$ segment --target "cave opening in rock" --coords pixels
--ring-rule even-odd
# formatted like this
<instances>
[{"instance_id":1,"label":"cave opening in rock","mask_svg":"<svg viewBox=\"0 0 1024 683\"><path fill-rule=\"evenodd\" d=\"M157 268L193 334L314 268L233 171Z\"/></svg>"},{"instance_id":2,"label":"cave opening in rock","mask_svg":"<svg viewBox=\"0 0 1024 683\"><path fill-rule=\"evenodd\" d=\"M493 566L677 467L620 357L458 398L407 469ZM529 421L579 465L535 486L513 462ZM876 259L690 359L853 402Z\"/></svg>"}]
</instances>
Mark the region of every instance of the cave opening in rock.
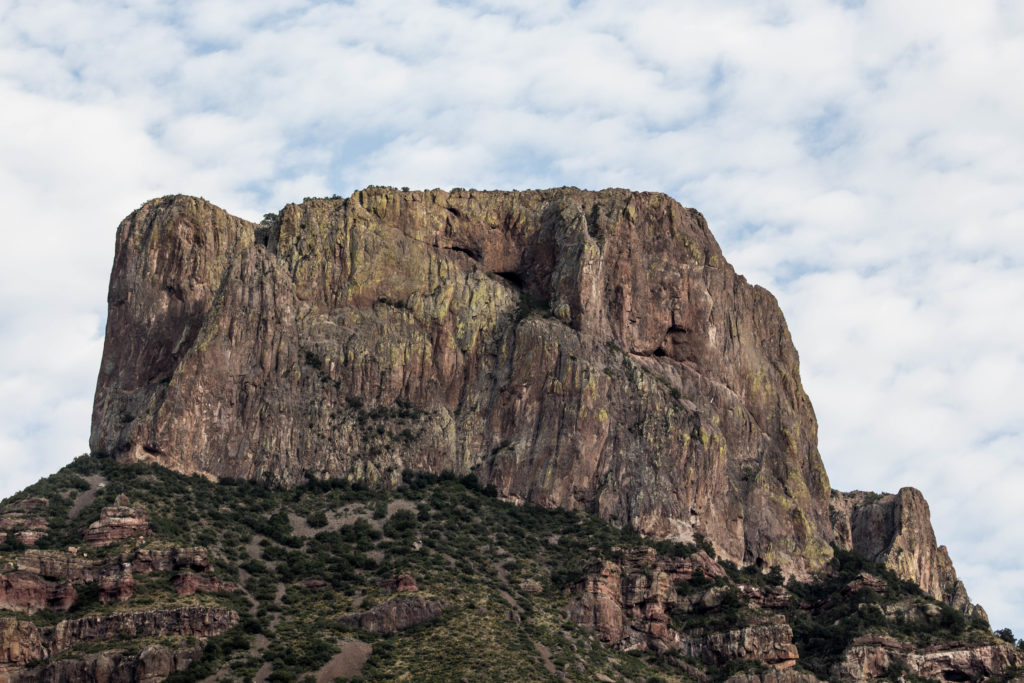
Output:
<instances>
[{"instance_id":1,"label":"cave opening in rock","mask_svg":"<svg viewBox=\"0 0 1024 683\"><path fill-rule=\"evenodd\" d=\"M502 271L493 273L518 289L525 289L525 280L520 274L514 271Z\"/></svg>"}]
</instances>

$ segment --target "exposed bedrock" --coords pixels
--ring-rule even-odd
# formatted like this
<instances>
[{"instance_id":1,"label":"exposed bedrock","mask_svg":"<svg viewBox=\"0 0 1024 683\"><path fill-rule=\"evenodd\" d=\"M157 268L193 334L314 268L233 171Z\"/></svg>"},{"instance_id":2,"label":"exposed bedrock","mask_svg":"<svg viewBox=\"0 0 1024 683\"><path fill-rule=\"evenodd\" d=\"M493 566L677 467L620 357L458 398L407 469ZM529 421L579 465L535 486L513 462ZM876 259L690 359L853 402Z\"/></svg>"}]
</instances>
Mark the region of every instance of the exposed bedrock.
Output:
<instances>
[{"instance_id":1,"label":"exposed bedrock","mask_svg":"<svg viewBox=\"0 0 1024 683\"><path fill-rule=\"evenodd\" d=\"M685 541L704 534L722 556L741 563L779 564L787 573L805 574L829 561L834 534L829 515L829 483L818 453L814 412L800 382L798 357L777 302L767 290L748 284L724 259L702 216L664 195L616 190L590 192L569 188L530 192L404 191L373 186L346 199L309 199L253 225L200 199L177 195L147 202L119 226L110 288L107 335L94 406L91 449L127 461L153 461L184 473L249 478L288 486L314 476L398 482L402 470L473 472L507 499L595 512L616 524L632 524L645 533Z\"/></svg>"}]
</instances>

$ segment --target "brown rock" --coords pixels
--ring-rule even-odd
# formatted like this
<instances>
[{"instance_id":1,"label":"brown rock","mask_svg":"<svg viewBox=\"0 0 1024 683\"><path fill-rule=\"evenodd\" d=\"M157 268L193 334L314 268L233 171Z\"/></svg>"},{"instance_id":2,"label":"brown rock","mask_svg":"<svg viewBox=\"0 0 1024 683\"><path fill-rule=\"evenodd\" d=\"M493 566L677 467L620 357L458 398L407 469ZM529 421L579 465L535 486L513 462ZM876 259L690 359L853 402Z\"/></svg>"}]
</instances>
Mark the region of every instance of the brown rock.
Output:
<instances>
[{"instance_id":1,"label":"brown rock","mask_svg":"<svg viewBox=\"0 0 1024 683\"><path fill-rule=\"evenodd\" d=\"M89 680L114 681L161 680L173 670L182 669L184 660L192 661L201 650L173 651L161 648L143 650L136 658L115 652L71 661L67 665L56 663L28 672L15 668L34 664L66 650L78 643L89 641L114 641L124 638L178 636L207 637L217 635L238 624L238 613L228 609L209 607L183 607L174 609L114 613L64 621L51 628L42 629L29 622L0 617L0 676L4 675L5 666L12 680L74 681ZM135 672L139 677L119 678L126 672ZM75 678L71 673L83 673L85 678Z\"/></svg>"},{"instance_id":2,"label":"brown rock","mask_svg":"<svg viewBox=\"0 0 1024 683\"><path fill-rule=\"evenodd\" d=\"M383 587L387 589L399 592L415 592L419 590L415 579L411 575L403 574L384 583Z\"/></svg>"},{"instance_id":3,"label":"brown rock","mask_svg":"<svg viewBox=\"0 0 1024 683\"><path fill-rule=\"evenodd\" d=\"M17 566L20 571L33 573L46 578L69 582L75 585L97 581L102 575L107 564L105 561L98 561L67 552L52 550L38 550L32 549L20 554L16 560Z\"/></svg>"},{"instance_id":4,"label":"brown rock","mask_svg":"<svg viewBox=\"0 0 1024 683\"><path fill-rule=\"evenodd\" d=\"M442 602L434 600L427 600L418 597L408 599L396 600L383 603L361 613L342 617L342 622L349 626L358 628L371 633L392 633L416 625L432 621L440 615L443 609Z\"/></svg>"},{"instance_id":5,"label":"brown rock","mask_svg":"<svg viewBox=\"0 0 1024 683\"><path fill-rule=\"evenodd\" d=\"M125 563L122 567L104 574L98 582L99 600L104 604L127 601L134 595L134 580L130 564Z\"/></svg>"},{"instance_id":6,"label":"brown rock","mask_svg":"<svg viewBox=\"0 0 1024 683\"><path fill-rule=\"evenodd\" d=\"M48 644L52 653L62 651L79 642L98 640L110 640L123 637L135 637L186 636L205 637L217 635L238 624L238 614L232 610L214 607L193 606L170 609L130 612L117 612L107 615L97 615L59 622L54 628Z\"/></svg>"},{"instance_id":7,"label":"brown rock","mask_svg":"<svg viewBox=\"0 0 1024 683\"><path fill-rule=\"evenodd\" d=\"M214 577L186 571L175 575L172 579L172 584L179 595L192 595L198 592L214 593L235 591L240 589L236 583L228 581L222 581Z\"/></svg>"},{"instance_id":8,"label":"brown rock","mask_svg":"<svg viewBox=\"0 0 1024 683\"><path fill-rule=\"evenodd\" d=\"M25 530L44 531L48 529L48 523L44 518L32 515L26 515L20 512L13 512L0 515L0 529L11 530Z\"/></svg>"},{"instance_id":9,"label":"brown rock","mask_svg":"<svg viewBox=\"0 0 1024 683\"><path fill-rule=\"evenodd\" d=\"M795 670L790 668L780 670L775 669L762 673L746 673L736 674L726 679L726 683L816 683L820 680L809 672Z\"/></svg>"},{"instance_id":10,"label":"brown rock","mask_svg":"<svg viewBox=\"0 0 1024 683\"><path fill-rule=\"evenodd\" d=\"M70 583L54 583L29 572L13 572L0 575L0 609L24 612L31 614L43 609L50 609L56 611L68 611L77 599L77 593Z\"/></svg>"},{"instance_id":11,"label":"brown rock","mask_svg":"<svg viewBox=\"0 0 1024 683\"><path fill-rule=\"evenodd\" d=\"M121 554L113 558L95 560L75 553L50 550L27 550L17 557L17 569L44 577L78 585L99 581L111 574L121 572L128 563L130 571L135 574L145 574L155 571L170 571L186 569L197 572L204 572L211 566L207 549L202 547L187 548L143 549Z\"/></svg>"},{"instance_id":12,"label":"brown rock","mask_svg":"<svg viewBox=\"0 0 1024 683\"><path fill-rule=\"evenodd\" d=\"M21 665L40 660L48 656L48 651L38 628L32 623L11 618L0 617L0 676L5 665Z\"/></svg>"},{"instance_id":13,"label":"brown rock","mask_svg":"<svg viewBox=\"0 0 1024 683\"><path fill-rule=\"evenodd\" d=\"M136 655L116 651L93 654L77 658L62 659L31 669L18 671L11 678L11 683L45 682L50 683L76 683L80 681L104 681L108 683L137 683L162 681L174 672L184 670L202 655L202 646L173 649L157 645L149 645Z\"/></svg>"},{"instance_id":14,"label":"brown rock","mask_svg":"<svg viewBox=\"0 0 1024 683\"><path fill-rule=\"evenodd\" d=\"M26 547L33 547L42 538L47 535L45 531L29 530L23 530L21 531L14 532L14 536Z\"/></svg>"},{"instance_id":15,"label":"brown rock","mask_svg":"<svg viewBox=\"0 0 1024 683\"><path fill-rule=\"evenodd\" d=\"M775 665L782 665L795 660L795 648L792 643L792 633L784 621L764 618L749 628L722 634L700 634L692 637L678 633L670 626L669 609L674 605L687 610L697 603L704 609L712 609L720 604L727 588L719 586L684 600L676 594L676 582L691 580L698 570L708 577L725 577L726 571L702 551L686 558L661 558L650 547L623 551L621 560L596 563L585 571L585 579L569 589L575 595L566 607L569 619L578 625L592 631L605 643L621 649L651 649L661 652L676 649L711 663L720 663L734 651L739 658L757 659ZM755 593L764 601L786 603L774 590L765 593L748 587L748 593Z\"/></svg>"},{"instance_id":16,"label":"brown rock","mask_svg":"<svg viewBox=\"0 0 1024 683\"><path fill-rule=\"evenodd\" d=\"M99 521L90 524L83 534L83 541L94 545L103 546L122 542L126 540L151 534L151 530L148 520L148 515L144 510L127 505L127 499L122 493L118 498L118 503L113 506L102 508Z\"/></svg>"},{"instance_id":17,"label":"brown rock","mask_svg":"<svg viewBox=\"0 0 1024 683\"><path fill-rule=\"evenodd\" d=\"M703 532L722 556L742 563L759 559L797 574L821 567L829 558L828 481L817 452L815 416L800 384L798 358L777 303L766 290L751 286L726 263L702 216L663 195L614 190L586 192L569 188L531 192L403 192L371 187L345 200L313 200L285 207L277 219L262 227L237 219L200 199L172 196L147 203L121 223L109 295L108 333L95 401L91 448L126 461L153 461L184 472L296 483L307 475L394 481L402 470L473 472L507 499L592 511L618 524L630 523L646 533L686 541ZM409 429L408 443L360 426L360 416Z\"/></svg>"},{"instance_id":18,"label":"brown rock","mask_svg":"<svg viewBox=\"0 0 1024 683\"><path fill-rule=\"evenodd\" d=\"M139 549L131 560L134 573L146 574L154 571L168 571L186 569L196 572L206 571L210 566L208 550L204 547L186 547L188 548L154 549Z\"/></svg>"},{"instance_id":19,"label":"brown rock","mask_svg":"<svg viewBox=\"0 0 1024 683\"><path fill-rule=\"evenodd\" d=\"M733 630L681 638L677 647L681 654L691 656L711 665L719 665L735 659L757 660L779 668L788 668L794 666L799 656L798 650L794 644L792 630L783 617L779 614L768 621Z\"/></svg>"},{"instance_id":20,"label":"brown rock","mask_svg":"<svg viewBox=\"0 0 1024 683\"><path fill-rule=\"evenodd\" d=\"M959 609L969 616L975 615L986 616L980 606L972 605L962 582L958 579L946 548L937 544L931 524L929 507L919 490L907 486L895 494L881 494L859 491L847 493L833 492L831 509L837 544L845 549L854 551L893 570L900 577L918 584L924 592Z\"/></svg>"},{"instance_id":21,"label":"brown rock","mask_svg":"<svg viewBox=\"0 0 1024 683\"><path fill-rule=\"evenodd\" d=\"M981 644L951 643L933 646L917 651L910 645L891 638L861 638L845 651L842 660L833 668L833 676L845 680L864 680L881 677L894 670L904 670L911 675L931 680L948 681L979 680L1001 674L1008 669L1024 665L1024 657L1018 648L1007 643Z\"/></svg>"}]
</instances>

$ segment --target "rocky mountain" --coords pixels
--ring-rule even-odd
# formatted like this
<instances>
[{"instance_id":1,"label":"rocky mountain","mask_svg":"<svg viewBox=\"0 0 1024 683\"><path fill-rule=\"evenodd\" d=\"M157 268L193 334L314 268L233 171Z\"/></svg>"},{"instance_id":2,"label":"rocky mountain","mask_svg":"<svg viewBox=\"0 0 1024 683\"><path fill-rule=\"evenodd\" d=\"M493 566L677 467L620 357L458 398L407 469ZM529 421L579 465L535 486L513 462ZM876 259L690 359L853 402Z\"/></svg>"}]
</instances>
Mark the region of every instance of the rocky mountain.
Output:
<instances>
[{"instance_id":1,"label":"rocky mountain","mask_svg":"<svg viewBox=\"0 0 1024 683\"><path fill-rule=\"evenodd\" d=\"M484 594L510 607L488 648L522 660L524 645L540 669L521 676L631 679L640 673L686 679L787 680L913 676L951 680L1000 675L1023 663L1015 646L994 637L933 535L927 503L914 488L888 494L832 491L818 454L814 413L800 383L798 358L777 301L733 272L700 214L663 195L625 191L418 192L372 187L346 198L308 199L252 224L195 197L173 196L147 202L118 227L105 345L94 405L90 457L0 505L0 654L0 668L17 680L155 680L181 670L289 678L328 665L338 647L379 674L412 673L380 653L394 632L429 629L453 639L448 616L475 605L495 628ZM505 528L548 514L547 535L528 552ZM278 656L286 643L305 652L313 618L326 635L307 659ZM324 597L292 613L285 599L294 589ZM568 646L549 635L566 618L576 634ZM614 653L651 653L637 669ZM410 636L414 650L460 667ZM127 635L132 647L110 648L114 631ZM449 505L459 478L468 499ZM423 557L440 562L442 571L424 571Z\"/></svg>"}]
</instances>

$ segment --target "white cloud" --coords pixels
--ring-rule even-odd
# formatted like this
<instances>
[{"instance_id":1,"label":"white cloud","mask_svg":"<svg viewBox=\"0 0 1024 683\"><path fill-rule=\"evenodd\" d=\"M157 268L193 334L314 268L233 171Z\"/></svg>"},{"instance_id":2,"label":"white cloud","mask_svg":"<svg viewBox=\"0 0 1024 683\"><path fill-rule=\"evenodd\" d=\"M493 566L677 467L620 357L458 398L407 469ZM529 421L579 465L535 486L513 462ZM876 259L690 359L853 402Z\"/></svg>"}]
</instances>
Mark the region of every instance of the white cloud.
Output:
<instances>
[{"instance_id":1,"label":"white cloud","mask_svg":"<svg viewBox=\"0 0 1024 683\"><path fill-rule=\"evenodd\" d=\"M232 2L180 3L55 0L0 9L0 180L5 248L0 255L0 460L6 473L0 497L85 450L89 405L98 359L106 283L116 222L146 198L170 192L198 193L249 219L309 195L343 194L370 183L432 187L622 186L667 192L703 211L737 269L778 295L802 355L804 380L819 416L822 454L836 487L886 489L915 484L929 497L940 542L947 544L972 594L984 601L995 623L1024 633L1024 567L1007 549L1024 547L1024 526L1004 522L1024 517L1024 409L1013 393L1024 376L1024 199L1022 181L1024 90L1014 87L1024 58L1024 5L993 0L838 3L821 0L704 3L654 0L627 5L619 0L480 2Z\"/></svg>"}]
</instances>

